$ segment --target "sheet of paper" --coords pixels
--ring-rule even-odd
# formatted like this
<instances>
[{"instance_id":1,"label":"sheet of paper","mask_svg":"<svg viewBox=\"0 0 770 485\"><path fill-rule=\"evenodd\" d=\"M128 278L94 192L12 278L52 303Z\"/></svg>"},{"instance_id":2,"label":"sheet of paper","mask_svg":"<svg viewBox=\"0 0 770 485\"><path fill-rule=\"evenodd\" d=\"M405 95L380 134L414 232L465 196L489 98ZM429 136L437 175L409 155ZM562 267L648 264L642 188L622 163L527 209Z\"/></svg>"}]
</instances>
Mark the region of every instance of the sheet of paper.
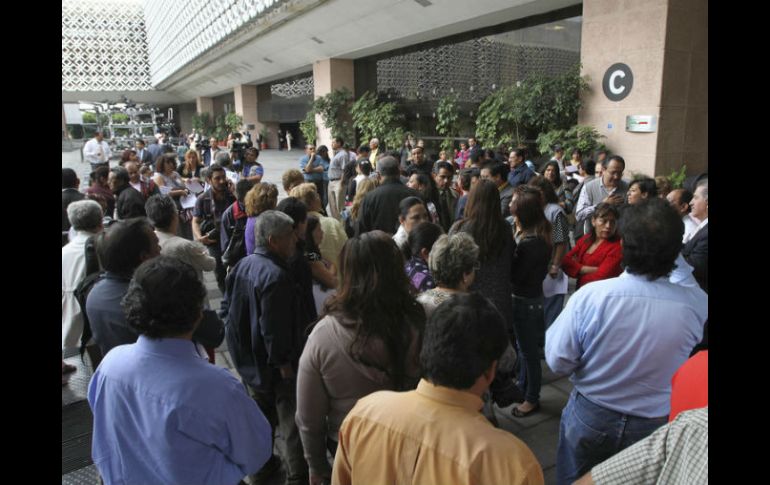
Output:
<instances>
[{"instance_id":1,"label":"sheet of paper","mask_svg":"<svg viewBox=\"0 0 770 485\"><path fill-rule=\"evenodd\" d=\"M543 290L544 296L545 298L559 294L566 294L568 287L568 276L561 270L559 270L559 274L556 278L552 278L550 275L546 274L543 283Z\"/></svg>"},{"instance_id":2,"label":"sheet of paper","mask_svg":"<svg viewBox=\"0 0 770 485\"><path fill-rule=\"evenodd\" d=\"M180 198L180 202L183 209L194 208L197 198L198 197L194 194L192 193Z\"/></svg>"},{"instance_id":3,"label":"sheet of paper","mask_svg":"<svg viewBox=\"0 0 770 485\"><path fill-rule=\"evenodd\" d=\"M186 183L186 187L193 193L197 195L203 192L204 190L203 186L197 181L191 181Z\"/></svg>"},{"instance_id":4,"label":"sheet of paper","mask_svg":"<svg viewBox=\"0 0 770 485\"><path fill-rule=\"evenodd\" d=\"M234 184L238 182L239 178L239 174L237 172L227 171L226 169L226 174L227 178L231 180Z\"/></svg>"},{"instance_id":5,"label":"sheet of paper","mask_svg":"<svg viewBox=\"0 0 770 485\"><path fill-rule=\"evenodd\" d=\"M160 186L158 187L161 194L166 195L173 189L169 186Z\"/></svg>"}]
</instances>

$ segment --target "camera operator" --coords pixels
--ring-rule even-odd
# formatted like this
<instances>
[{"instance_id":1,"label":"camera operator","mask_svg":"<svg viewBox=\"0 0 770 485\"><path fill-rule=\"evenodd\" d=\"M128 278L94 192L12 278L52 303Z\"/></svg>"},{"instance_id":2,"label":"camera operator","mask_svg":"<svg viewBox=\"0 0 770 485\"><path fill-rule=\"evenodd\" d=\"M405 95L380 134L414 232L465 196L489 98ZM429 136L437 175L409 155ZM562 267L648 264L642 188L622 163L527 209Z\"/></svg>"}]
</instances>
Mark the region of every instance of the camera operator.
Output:
<instances>
[{"instance_id":1,"label":"camera operator","mask_svg":"<svg viewBox=\"0 0 770 485\"><path fill-rule=\"evenodd\" d=\"M216 162L216 156L219 151L218 142L216 138L212 136L209 140L204 137L197 144L199 153L201 153L204 165L207 167Z\"/></svg>"}]
</instances>

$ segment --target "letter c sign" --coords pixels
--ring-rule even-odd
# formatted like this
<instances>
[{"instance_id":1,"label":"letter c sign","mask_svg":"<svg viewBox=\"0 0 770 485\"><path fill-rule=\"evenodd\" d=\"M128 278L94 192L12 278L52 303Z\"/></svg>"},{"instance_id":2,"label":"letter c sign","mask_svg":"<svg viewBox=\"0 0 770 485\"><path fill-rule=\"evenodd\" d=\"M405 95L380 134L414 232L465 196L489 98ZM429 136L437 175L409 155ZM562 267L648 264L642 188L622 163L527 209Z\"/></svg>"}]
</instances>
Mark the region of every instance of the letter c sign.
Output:
<instances>
[{"instance_id":1,"label":"letter c sign","mask_svg":"<svg viewBox=\"0 0 770 485\"><path fill-rule=\"evenodd\" d=\"M633 75L631 69L625 64L619 63L614 64L605 72L602 85L605 96L612 101L619 101L627 97L631 90L633 85Z\"/></svg>"}]
</instances>

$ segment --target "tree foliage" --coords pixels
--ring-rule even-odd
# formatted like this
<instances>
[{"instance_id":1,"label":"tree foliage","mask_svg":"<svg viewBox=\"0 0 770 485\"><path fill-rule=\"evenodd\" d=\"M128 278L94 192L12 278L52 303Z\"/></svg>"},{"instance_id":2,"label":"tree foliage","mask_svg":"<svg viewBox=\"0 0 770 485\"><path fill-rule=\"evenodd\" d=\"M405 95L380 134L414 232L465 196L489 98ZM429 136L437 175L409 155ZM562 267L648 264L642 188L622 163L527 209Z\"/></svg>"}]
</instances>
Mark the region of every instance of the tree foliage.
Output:
<instances>
[{"instance_id":1,"label":"tree foliage","mask_svg":"<svg viewBox=\"0 0 770 485\"><path fill-rule=\"evenodd\" d=\"M582 105L580 93L588 87L587 79L579 76L580 64L576 64L560 75L552 77L541 74L531 76L515 85L505 87L492 93L482 101L478 111L476 134L484 146L493 147L523 144L528 135L535 136L555 130L568 130L576 125L579 110Z\"/></svg>"},{"instance_id":2,"label":"tree foliage","mask_svg":"<svg viewBox=\"0 0 770 485\"><path fill-rule=\"evenodd\" d=\"M313 102L312 111L320 115L324 124L331 132L332 137L340 137L349 142L354 142L355 134L352 123L348 114L353 100L353 94L346 88L340 88L318 98Z\"/></svg>"},{"instance_id":3,"label":"tree foliage","mask_svg":"<svg viewBox=\"0 0 770 485\"><path fill-rule=\"evenodd\" d=\"M403 126L404 115L398 111L396 103L392 102L379 102L375 95L368 91L354 102L350 110L354 125L361 133L362 141L367 141L376 136L387 147L395 148L400 146L403 141L405 134Z\"/></svg>"},{"instance_id":4,"label":"tree foliage","mask_svg":"<svg viewBox=\"0 0 770 485\"><path fill-rule=\"evenodd\" d=\"M447 151L449 158L453 158L453 152L454 144L452 138L459 134L459 128L460 114L457 95L451 95L442 98L439 102L436 113L437 121L436 129L439 134L445 137L441 144L441 150Z\"/></svg>"},{"instance_id":5,"label":"tree foliage","mask_svg":"<svg viewBox=\"0 0 770 485\"><path fill-rule=\"evenodd\" d=\"M543 154L552 152L554 145L560 145L565 148L565 153L569 154L575 148L580 149L585 154L600 150L606 149L605 145L599 141L606 136L599 134L594 127L586 125L575 125L567 129L556 129L541 133L537 139L538 151Z\"/></svg>"},{"instance_id":6,"label":"tree foliage","mask_svg":"<svg viewBox=\"0 0 770 485\"><path fill-rule=\"evenodd\" d=\"M315 119L315 111L311 109L307 112L306 116L299 124L300 131L302 132L306 144L315 145L317 138L317 131Z\"/></svg>"},{"instance_id":7,"label":"tree foliage","mask_svg":"<svg viewBox=\"0 0 770 485\"><path fill-rule=\"evenodd\" d=\"M192 117L192 126L196 131L204 136L209 136L212 132L212 122L210 114L211 113L205 112L203 113L195 113Z\"/></svg>"}]
</instances>

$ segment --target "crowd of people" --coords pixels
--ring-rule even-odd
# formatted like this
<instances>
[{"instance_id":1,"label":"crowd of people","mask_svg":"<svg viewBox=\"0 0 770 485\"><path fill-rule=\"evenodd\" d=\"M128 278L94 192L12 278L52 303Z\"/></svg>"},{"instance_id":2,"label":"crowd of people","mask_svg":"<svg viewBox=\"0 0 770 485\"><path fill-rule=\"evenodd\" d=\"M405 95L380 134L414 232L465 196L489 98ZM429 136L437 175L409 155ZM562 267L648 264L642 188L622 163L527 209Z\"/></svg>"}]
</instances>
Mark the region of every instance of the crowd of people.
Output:
<instances>
[{"instance_id":1,"label":"crowd of people","mask_svg":"<svg viewBox=\"0 0 770 485\"><path fill-rule=\"evenodd\" d=\"M288 484L357 483L544 483L541 465L523 441L498 426L495 412L523 420L540 411L542 359L556 375L570 376L574 388L561 416L556 472L558 484L622 477L639 481L704 474L707 427L707 373L708 269L708 178L700 177L673 191L663 178L624 179L625 159L607 152L566 154L560 146L538 172L526 149L484 150L473 136L456 151L430 160L421 141L387 152L376 138L354 150L337 136L330 147L307 145L296 169L286 170L280 182L287 197L279 202L278 186L266 179L257 148L220 150L215 140L174 153L162 141L126 150L112 169L98 134L90 148L91 186L82 194L74 170L62 168L62 350L87 350L96 370L87 395L94 415L93 459L105 483L236 483L249 475L251 483L268 483L282 467ZM202 272L213 271L223 296L220 308L208 308ZM225 340L240 381L214 364L213 350ZM576 279L576 290L565 304L569 278ZM660 448L673 442L678 448L669 458ZM62 361L63 385L73 369Z\"/></svg>"}]
</instances>

